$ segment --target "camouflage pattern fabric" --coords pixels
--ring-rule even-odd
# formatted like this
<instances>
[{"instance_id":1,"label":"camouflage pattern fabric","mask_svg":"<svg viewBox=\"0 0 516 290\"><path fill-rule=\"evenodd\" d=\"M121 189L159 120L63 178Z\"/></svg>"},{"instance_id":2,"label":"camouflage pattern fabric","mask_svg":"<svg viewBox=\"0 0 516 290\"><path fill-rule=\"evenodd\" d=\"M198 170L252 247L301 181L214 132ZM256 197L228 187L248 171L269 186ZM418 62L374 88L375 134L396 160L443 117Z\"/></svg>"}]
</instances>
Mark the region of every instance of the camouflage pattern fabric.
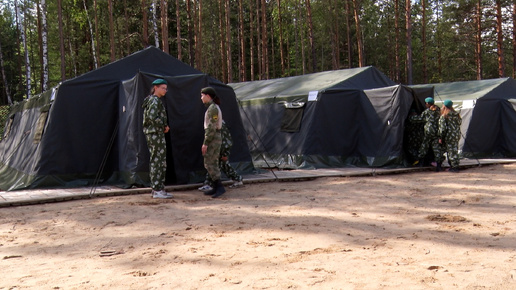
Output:
<instances>
[{"instance_id":1,"label":"camouflage pattern fabric","mask_svg":"<svg viewBox=\"0 0 516 290\"><path fill-rule=\"evenodd\" d=\"M410 118L416 122L424 122L424 137L422 142L419 148L419 159L423 159L426 155L428 151L429 147L431 147L433 151L436 163L442 163L442 154L441 147L438 141L439 139L439 129L438 125L440 114L440 108L434 105L432 107L428 108L419 116L414 116Z\"/></svg>"},{"instance_id":2,"label":"camouflage pattern fabric","mask_svg":"<svg viewBox=\"0 0 516 290\"><path fill-rule=\"evenodd\" d=\"M461 132L460 127L461 123L461 119L460 115L456 112L451 111L445 116L441 116L439 120L439 133L443 144L443 148L446 153L448 158L448 162L452 168L457 168L460 163L460 156L458 150L458 143L460 139Z\"/></svg>"},{"instance_id":3,"label":"camouflage pattern fabric","mask_svg":"<svg viewBox=\"0 0 516 290\"><path fill-rule=\"evenodd\" d=\"M221 135L222 140L220 154L220 158L219 163L220 171L226 175L229 179L236 181L242 181L242 176L238 175L234 168L230 164L228 159L222 160L223 157L228 157L233 143L231 135L229 129L223 120L222 124ZM213 180L211 179L209 174L207 174L204 184L207 184L213 187Z\"/></svg>"},{"instance_id":4,"label":"camouflage pattern fabric","mask_svg":"<svg viewBox=\"0 0 516 290\"><path fill-rule=\"evenodd\" d=\"M167 126L167 118L166 111L161 100L156 95L152 95L145 98L142 106L144 110L143 119L143 128L150 154L149 167L149 174L152 190L159 191L164 189L165 176L166 170L166 143L164 131L165 126Z\"/></svg>"},{"instance_id":5,"label":"camouflage pattern fabric","mask_svg":"<svg viewBox=\"0 0 516 290\"><path fill-rule=\"evenodd\" d=\"M162 131L161 133L150 133L145 135L149 149L150 153L150 159L149 164L150 170L149 174L150 176L151 188L156 191L164 190L165 177L166 169L166 144L165 135Z\"/></svg>"},{"instance_id":6,"label":"camouflage pattern fabric","mask_svg":"<svg viewBox=\"0 0 516 290\"><path fill-rule=\"evenodd\" d=\"M417 122L409 118L405 124L405 147L409 156L408 156L412 162L419 159L419 149L424 137L424 124L421 122Z\"/></svg>"},{"instance_id":7,"label":"camouflage pattern fabric","mask_svg":"<svg viewBox=\"0 0 516 290\"><path fill-rule=\"evenodd\" d=\"M221 132L221 128L217 128L218 124L222 124L221 123L222 116L219 108L212 100L206 104L208 108L205 114L205 121L204 125L205 129L205 136L203 144L207 146L207 151L204 156L204 165L208 173L212 180L220 180L221 173L220 175L219 161L222 142Z\"/></svg>"}]
</instances>

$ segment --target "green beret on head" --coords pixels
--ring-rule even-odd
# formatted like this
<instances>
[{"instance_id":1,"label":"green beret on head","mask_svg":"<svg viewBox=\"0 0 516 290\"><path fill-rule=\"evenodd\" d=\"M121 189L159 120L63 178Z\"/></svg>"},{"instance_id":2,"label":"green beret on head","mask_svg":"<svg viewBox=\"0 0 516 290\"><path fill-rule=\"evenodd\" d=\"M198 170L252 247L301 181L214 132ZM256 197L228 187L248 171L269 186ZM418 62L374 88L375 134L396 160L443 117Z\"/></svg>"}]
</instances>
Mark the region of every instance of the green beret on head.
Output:
<instances>
[{"instance_id":1,"label":"green beret on head","mask_svg":"<svg viewBox=\"0 0 516 290\"><path fill-rule=\"evenodd\" d=\"M166 80L162 79L157 79L153 81L152 84L152 85L156 85L167 84Z\"/></svg>"},{"instance_id":2,"label":"green beret on head","mask_svg":"<svg viewBox=\"0 0 516 290\"><path fill-rule=\"evenodd\" d=\"M444 106L449 107L447 108L451 108L453 106L453 102L450 100L445 100L444 102Z\"/></svg>"},{"instance_id":3,"label":"green beret on head","mask_svg":"<svg viewBox=\"0 0 516 290\"><path fill-rule=\"evenodd\" d=\"M216 96L216 92L214 88L210 87L206 87L202 89L201 88L201 93L211 95L209 96L214 97Z\"/></svg>"},{"instance_id":4,"label":"green beret on head","mask_svg":"<svg viewBox=\"0 0 516 290\"><path fill-rule=\"evenodd\" d=\"M431 97L427 97L426 99L425 97L425 102L430 104L434 104L434 99Z\"/></svg>"}]
</instances>

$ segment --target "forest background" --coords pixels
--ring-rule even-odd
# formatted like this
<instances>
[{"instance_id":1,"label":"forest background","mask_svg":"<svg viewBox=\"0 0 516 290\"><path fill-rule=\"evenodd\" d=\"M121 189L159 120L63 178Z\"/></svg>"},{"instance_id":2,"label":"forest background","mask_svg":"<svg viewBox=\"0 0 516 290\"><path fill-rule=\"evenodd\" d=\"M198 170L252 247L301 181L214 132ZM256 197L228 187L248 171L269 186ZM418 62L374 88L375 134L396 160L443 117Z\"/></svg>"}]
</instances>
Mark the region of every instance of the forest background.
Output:
<instances>
[{"instance_id":1,"label":"forest background","mask_svg":"<svg viewBox=\"0 0 516 290\"><path fill-rule=\"evenodd\" d=\"M152 45L205 73L209 74L226 83L277 78L330 70L369 66L374 66L398 83L413 84L474 80L514 76L516 69L516 0L417 0L176 0L0 0L0 64L2 77L0 81L0 105L11 104L50 89L64 80L78 76Z\"/></svg>"}]
</instances>

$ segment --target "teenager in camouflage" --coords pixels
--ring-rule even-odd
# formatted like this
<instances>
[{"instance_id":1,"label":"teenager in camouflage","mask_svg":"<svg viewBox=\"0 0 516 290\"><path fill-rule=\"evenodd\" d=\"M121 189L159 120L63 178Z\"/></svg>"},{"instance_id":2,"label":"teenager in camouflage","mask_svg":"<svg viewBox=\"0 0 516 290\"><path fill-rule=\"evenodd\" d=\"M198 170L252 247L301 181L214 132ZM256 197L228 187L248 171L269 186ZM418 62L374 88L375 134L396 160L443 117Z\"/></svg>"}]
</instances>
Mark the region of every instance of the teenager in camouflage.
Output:
<instances>
[{"instance_id":1,"label":"teenager in camouflage","mask_svg":"<svg viewBox=\"0 0 516 290\"><path fill-rule=\"evenodd\" d=\"M438 125L440 114L440 108L434 104L434 99L430 97L425 99L425 104L427 109L422 112L420 116L414 116L410 118L415 121L424 122L424 137L419 149L419 160L414 163L423 166L424 159L428 151L429 147L431 147L433 151L436 164L436 171L442 171L442 156L441 147L439 143L439 130Z\"/></svg>"},{"instance_id":2,"label":"teenager in camouflage","mask_svg":"<svg viewBox=\"0 0 516 290\"><path fill-rule=\"evenodd\" d=\"M220 153L219 167L221 172L223 172L229 179L233 180L233 184L229 186L230 188L243 186L243 180L242 176L237 173L234 169L229 162L229 154L233 144L231 134L229 129L224 121L222 121L221 135L222 141ZM201 191L209 191L214 187L213 180L211 179L209 174L207 174L203 186L198 189Z\"/></svg>"},{"instance_id":3,"label":"teenager in camouflage","mask_svg":"<svg viewBox=\"0 0 516 290\"><path fill-rule=\"evenodd\" d=\"M221 182L221 175L219 167L219 160L222 141L221 133L222 125L222 113L219 106L220 100L216 94L216 91L211 87L206 87L201 90L201 100L207 108L204 119L204 126L205 132L204 141L201 149L204 160L204 165L210 177L213 181L214 186L212 190L204 192L206 195L210 195L214 198L218 197L225 193L225 189Z\"/></svg>"},{"instance_id":4,"label":"teenager in camouflage","mask_svg":"<svg viewBox=\"0 0 516 290\"><path fill-rule=\"evenodd\" d=\"M439 141L442 145L447 154L448 162L451 165L449 171L454 172L458 172L459 168L460 158L458 150L458 143L460 139L460 132L461 118L459 114L454 110L453 106L453 102L450 100L445 100L441 115L439 119L439 133L440 137Z\"/></svg>"},{"instance_id":5,"label":"teenager in camouflage","mask_svg":"<svg viewBox=\"0 0 516 290\"><path fill-rule=\"evenodd\" d=\"M142 106L144 110L143 119L143 128L150 154L149 168L149 172L153 198L158 198L165 199L172 198L172 195L168 193L164 190L164 186L166 169L166 144L165 135L169 130L165 108L160 98L164 97L167 91L167 82L162 79L156 79L152 84L151 94L144 99Z\"/></svg>"}]
</instances>

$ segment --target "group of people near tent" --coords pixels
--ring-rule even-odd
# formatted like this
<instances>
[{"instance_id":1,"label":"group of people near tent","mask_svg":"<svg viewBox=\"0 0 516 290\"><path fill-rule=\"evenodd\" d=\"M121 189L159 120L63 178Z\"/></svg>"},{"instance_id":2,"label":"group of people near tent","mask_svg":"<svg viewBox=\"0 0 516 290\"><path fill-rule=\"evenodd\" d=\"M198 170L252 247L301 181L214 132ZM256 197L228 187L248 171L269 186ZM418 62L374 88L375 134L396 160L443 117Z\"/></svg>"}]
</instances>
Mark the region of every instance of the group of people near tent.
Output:
<instances>
[{"instance_id":1,"label":"group of people near tent","mask_svg":"<svg viewBox=\"0 0 516 290\"><path fill-rule=\"evenodd\" d=\"M232 143L231 136L229 130L223 121L222 112L220 108L220 99L217 95L215 89L211 87L206 87L201 90L201 100L207 108L204 118L204 140L201 149L204 160L204 165L207 172L206 179L203 186L199 190L204 191L204 194L216 198L224 194L226 191L221 181L221 169L230 178L234 181L232 187L243 186L242 176L238 175L228 162L228 158ZM168 123L166 111L164 106L160 99L166 95L168 89L166 80L162 79L157 79L152 82L152 88L149 96L146 97L142 106L144 110L143 123L143 128L150 154L149 169L149 173L152 191L151 193L153 198L165 199L173 198L172 194L166 192L164 184L166 168L167 164L166 159L166 144L165 135L170 130Z\"/></svg>"},{"instance_id":2,"label":"group of people near tent","mask_svg":"<svg viewBox=\"0 0 516 290\"><path fill-rule=\"evenodd\" d=\"M431 96L425 99L426 108L419 116L412 110L408 120L408 130L410 130L409 139L409 153L412 154L415 161L412 165L423 166L426 164L425 158L430 147L433 153L433 160L431 165L436 167L436 172L443 171L442 164L445 159L445 152L450 166L449 172L458 172L459 168L460 158L458 150L458 145L461 134L460 130L461 118L459 114L455 111L451 100L445 100L442 108L438 107ZM423 127L422 131L417 128L422 125Z\"/></svg>"}]
</instances>

